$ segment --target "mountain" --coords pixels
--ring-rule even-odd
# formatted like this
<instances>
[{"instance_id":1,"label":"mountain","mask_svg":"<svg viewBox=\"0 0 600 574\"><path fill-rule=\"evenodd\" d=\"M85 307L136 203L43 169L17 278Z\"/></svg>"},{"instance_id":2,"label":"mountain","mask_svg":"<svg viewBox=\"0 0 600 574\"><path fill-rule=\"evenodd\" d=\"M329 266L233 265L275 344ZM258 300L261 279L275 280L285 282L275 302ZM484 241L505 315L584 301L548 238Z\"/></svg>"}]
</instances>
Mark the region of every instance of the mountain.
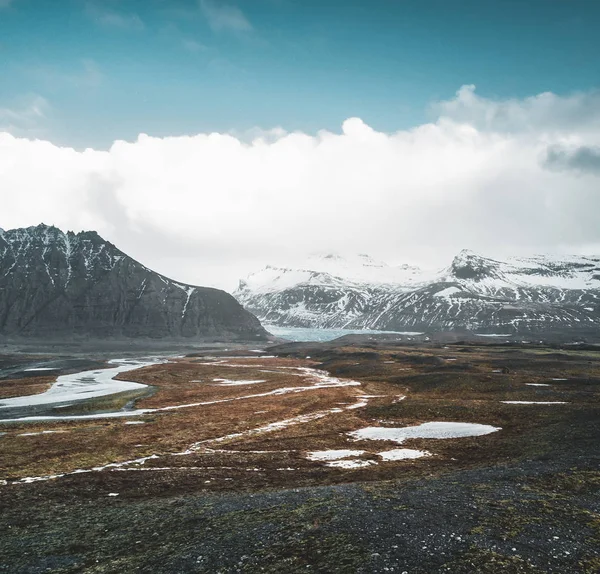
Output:
<instances>
[{"instance_id":1,"label":"mountain","mask_svg":"<svg viewBox=\"0 0 600 574\"><path fill-rule=\"evenodd\" d=\"M490 334L520 333L527 334L557 332L583 336L600 334L600 258L574 256L559 258L539 256L498 261L465 250L459 253L447 268L433 272L409 266L392 267L376 262L365 256L349 261L334 255L312 259L298 269L269 267L252 274L240 284L234 295L247 308L265 322L284 326L412 331L467 330Z\"/></svg>"},{"instance_id":2,"label":"mountain","mask_svg":"<svg viewBox=\"0 0 600 574\"><path fill-rule=\"evenodd\" d=\"M248 312L230 295L221 290L178 283L152 271L128 256L94 232L64 233L55 227L40 225L6 231L0 229L0 335L11 337L18 336L34 338L60 338L76 336L99 337L136 337L202 339L213 338L252 340L265 339L268 335L254 315Z\"/></svg>"}]
</instances>

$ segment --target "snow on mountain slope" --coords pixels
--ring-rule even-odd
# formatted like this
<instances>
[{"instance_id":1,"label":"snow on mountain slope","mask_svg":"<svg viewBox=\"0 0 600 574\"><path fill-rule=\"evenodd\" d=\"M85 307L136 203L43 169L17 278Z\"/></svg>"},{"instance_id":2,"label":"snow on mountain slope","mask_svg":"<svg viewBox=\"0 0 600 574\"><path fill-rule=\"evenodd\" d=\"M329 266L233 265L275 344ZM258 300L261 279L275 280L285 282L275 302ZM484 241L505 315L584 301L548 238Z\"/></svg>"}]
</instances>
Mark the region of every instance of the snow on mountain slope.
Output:
<instances>
[{"instance_id":1,"label":"snow on mountain slope","mask_svg":"<svg viewBox=\"0 0 600 574\"><path fill-rule=\"evenodd\" d=\"M503 262L479 256L470 251L463 250L453 261L447 272L447 276L466 280L470 279L482 286L488 286L494 288L506 287L511 285L528 286L544 286L565 289L592 289L600 287L600 258L596 258L580 256L564 256L559 259L541 255L526 258L512 257Z\"/></svg>"},{"instance_id":2,"label":"snow on mountain slope","mask_svg":"<svg viewBox=\"0 0 600 574\"><path fill-rule=\"evenodd\" d=\"M539 256L501 261L483 257L466 250L456 256L449 267L434 272L408 266L390 267L364 256L351 260L330 256L313 259L299 269L269 267L252 275L240 285L234 295L249 309L266 322L284 326L389 330L432 329L440 330L467 329L483 332L544 332L548 330L570 330L583 334L600 332L600 258L574 256L559 258Z\"/></svg>"},{"instance_id":3,"label":"snow on mountain slope","mask_svg":"<svg viewBox=\"0 0 600 574\"><path fill-rule=\"evenodd\" d=\"M407 286L423 282L428 277L434 275L415 266L405 265L395 267L389 266L385 263L379 262L364 254L352 257L344 257L334 254L312 255L305 264L295 268L268 266L261 270L250 275L244 280L240 282L240 289L247 289L255 293L266 293L280 291L301 284L332 286L341 286L350 284L359 285L403 285Z\"/></svg>"},{"instance_id":4,"label":"snow on mountain slope","mask_svg":"<svg viewBox=\"0 0 600 574\"><path fill-rule=\"evenodd\" d=\"M232 296L220 290L182 284L152 271L131 258L94 232L64 233L55 227L41 225L0 232L0 335L11 337L46 338L87 337L216 338L253 340L264 339L268 336L257 319L242 308Z\"/></svg>"}]
</instances>

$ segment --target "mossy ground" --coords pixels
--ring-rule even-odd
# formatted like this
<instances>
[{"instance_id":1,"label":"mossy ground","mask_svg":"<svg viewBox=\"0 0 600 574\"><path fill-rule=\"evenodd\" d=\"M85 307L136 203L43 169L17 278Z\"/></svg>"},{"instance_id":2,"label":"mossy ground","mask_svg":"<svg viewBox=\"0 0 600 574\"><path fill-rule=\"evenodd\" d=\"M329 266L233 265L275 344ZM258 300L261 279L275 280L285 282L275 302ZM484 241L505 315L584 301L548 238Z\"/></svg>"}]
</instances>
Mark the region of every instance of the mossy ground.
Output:
<instances>
[{"instance_id":1,"label":"mossy ground","mask_svg":"<svg viewBox=\"0 0 600 574\"><path fill-rule=\"evenodd\" d=\"M483 573L597 572L600 564L600 400L600 358L597 353L486 346L412 347L369 345L309 350L282 359L226 359L231 363L251 366L226 367L193 357L127 374L129 378L152 385L156 392L137 401L137 407L154 408L198 401L232 399L227 402L140 417L143 425L125 425L123 421L95 421L6 426L0 445L5 477L10 480L29 475L52 474L158 453L162 456L139 469L74 475L48 482L0 487L0 522L5 534L0 550L0 572L340 572ZM434 420L485 423L503 428L486 436L447 440L410 440L402 447L428 449L434 456L412 461L383 462L373 453L398 446L384 441L350 441L346 432L365 426L404 426ZM354 386L237 400L250 393L306 384L287 367L318 366L337 376L361 381L360 391L374 396L366 407L347 411L359 394ZM361 448L378 465L356 470L334 469L306 459L306 451L327 448ZM194 443L337 407L343 412L267 433L245 434L180 457L169 456ZM212 384L215 378L266 379L257 387L221 387ZM565 401L562 405L509 405L504 400ZM52 428L66 433L24 437L19 434ZM115 397L112 406L118 408L126 397ZM537 388L526 383L549 384Z\"/></svg>"}]
</instances>

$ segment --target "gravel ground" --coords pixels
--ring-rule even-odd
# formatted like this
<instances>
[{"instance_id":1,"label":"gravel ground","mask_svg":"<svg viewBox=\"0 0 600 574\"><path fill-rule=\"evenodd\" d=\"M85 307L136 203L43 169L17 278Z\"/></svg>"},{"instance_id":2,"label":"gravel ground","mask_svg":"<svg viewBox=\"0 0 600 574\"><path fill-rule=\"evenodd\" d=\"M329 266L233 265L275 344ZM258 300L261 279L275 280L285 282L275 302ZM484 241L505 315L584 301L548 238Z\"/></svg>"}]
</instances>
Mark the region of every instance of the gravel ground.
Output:
<instances>
[{"instance_id":1,"label":"gravel ground","mask_svg":"<svg viewBox=\"0 0 600 574\"><path fill-rule=\"evenodd\" d=\"M2 487L0 494L1 514L0 573L25 574L48 572L201 572L205 573L254 572L399 572L414 573L454 572L599 572L600 558L600 455L530 462L514 466L459 472L407 483L396 481L259 492L207 493L141 500L124 496L106 496L76 488L80 477L58 482Z\"/></svg>"}]
</instances>

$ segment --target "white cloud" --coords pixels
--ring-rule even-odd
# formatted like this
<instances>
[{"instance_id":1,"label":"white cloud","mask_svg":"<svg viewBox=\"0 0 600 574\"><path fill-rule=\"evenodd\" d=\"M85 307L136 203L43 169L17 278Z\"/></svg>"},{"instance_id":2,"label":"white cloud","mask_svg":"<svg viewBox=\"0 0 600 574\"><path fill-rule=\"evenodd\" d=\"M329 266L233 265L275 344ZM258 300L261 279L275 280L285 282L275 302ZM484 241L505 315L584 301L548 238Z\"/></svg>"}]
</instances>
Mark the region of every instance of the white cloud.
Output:
<instances>
[{"instance_id":1,"label":"white cloud","mask_svg":"<svg viewBox=\"0 0 600 574\"><path fill-rule=\"evenodd\" d=\"M241 10L238 7L224 3L219 0L199 0L200 7L210 26L213 31L218 32L227 31L237 33L248 32L253 29L252 25Z\"/></svg>"},{"instance_id":2,"label":"white cloud","mask_svg":"<svg viewBox=\"0 0 600 574\"><path fill-rule=\"evenodd\" d=\"M596 130L600 129L600 91L577 93L563 98L548 91L522 100L512 99L496 101L482 97L476 94L474 85L465 85L458 90L455 99L438 103L431 107L436 114L460 122L466 122L481 129L512 132L535 131L546 131L582 129L586 131L590 129Z\"/></svg>"},{"instance_id":3,"label":"white cloud","mask_svg":"<svg viewBox=\"0 0 600 574\"><path fill-rule=\"evenodd\" d=\"M136 13L125 13L116 11L89 1L86 5L86 11L91 18L101 25L109 27L118 28L126 30L143 30L145 25L141 18Z\"/></svg>"},{"instance_id":4,"label":"white cloud","mask_svg":"<svg viewBox=\"0 0 600 574\"><path fill-rule=\"evenodd\" d=\"M92 228L149 266L181 280L233 288L237 278L266 263L293 259L312 251L366 252L395 264L405 261L444 264L463 247L493 255L528 252L585 252L600 246L598 171L549 167L548 159L559 150L570 150L563 160L590 161L589 155L573 155L577 149L596 150L600 142L597 100L593 93L566 98L546 94L520 101L500 102L479 98L470 87L460 89L456 99L436 105L441 115L433 122L393 134L379 133L357 118L346 119L339 135L324 130L315 135L277 130L251 132L251 139L216 133L158 139L141 134L136 142L116 141L108 151L78 151L0 133L0 188L2 195L2 228L36 224L42 221L70 229Z\"/></svg>"},{"instance_id":5,"label":"white cloud","mask_svg":"<svg viewBox=\"0 0 600 574\"><path fill-rule=\"evenodd\" d=\"M37 130L45 118L47 111L50 107L48 101L40 95L33 94L19 99L9 107L0 107L0 131L9 132L18 135L26 135Z\"/></svg>"}]
</instances>

